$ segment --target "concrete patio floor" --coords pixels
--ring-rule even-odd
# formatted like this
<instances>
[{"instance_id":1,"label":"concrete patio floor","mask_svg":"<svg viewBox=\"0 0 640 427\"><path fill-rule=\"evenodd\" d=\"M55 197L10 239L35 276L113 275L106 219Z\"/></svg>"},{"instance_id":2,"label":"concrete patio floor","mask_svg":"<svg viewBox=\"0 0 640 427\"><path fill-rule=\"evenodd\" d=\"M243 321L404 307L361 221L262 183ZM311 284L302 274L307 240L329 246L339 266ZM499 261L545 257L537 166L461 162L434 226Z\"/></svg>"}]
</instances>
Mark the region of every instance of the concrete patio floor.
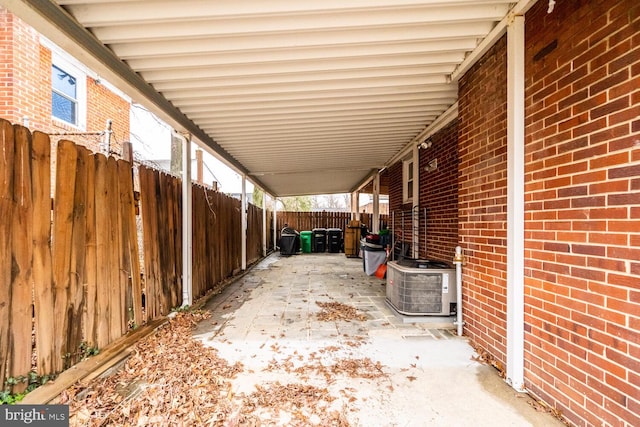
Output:
<instances>
[{"instance_id":1,"label":"concrete patio floor","mask_svg":"<svg viewBox=\"0 0 640 427\"><path fill-rule=\"evenodd\" d=\"M283 383L305 383L327 388L333 397L332 408L341 411L352 426L549 426L564 425L552 416L534 408L528 395L516 392L505 383L494 368L476 360L474 351L465 337L457 337L451 319L401 319L385 304L385 282L363 272L361 259L347 257L343 254L307 254L284 257L275 252L209 301L203 308L212 312L212 317L199 325L194 334L206 345L215 347L229 363L241 362L245 369L233 382L233 394L252 393L256 384ZM325 366L344 359L378 362L383 376L372 378L337 375L331 378L301 372L298 368L320 363ZM345 321L319 321L317 315L322 309L316 302L337 302L357 308L368 319Z\"/></svg>"}]
</instances>

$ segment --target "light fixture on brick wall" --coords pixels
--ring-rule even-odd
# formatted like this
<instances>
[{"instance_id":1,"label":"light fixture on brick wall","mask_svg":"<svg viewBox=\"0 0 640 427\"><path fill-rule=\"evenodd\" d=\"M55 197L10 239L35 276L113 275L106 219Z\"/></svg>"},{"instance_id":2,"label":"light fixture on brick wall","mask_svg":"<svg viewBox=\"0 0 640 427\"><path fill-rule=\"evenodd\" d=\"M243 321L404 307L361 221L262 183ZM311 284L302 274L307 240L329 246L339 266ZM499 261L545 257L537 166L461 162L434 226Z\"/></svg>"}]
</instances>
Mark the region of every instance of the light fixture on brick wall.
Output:
<instances>
[{"instance_id":1,"label":"light fixture on brick wall","mask_svg":"<svg viewBox=\"0 0 640 427\"><path fill-rule=\"evenodd\" d=\"M432 146L432 142L431 138L428 138L424 140L419 146L420 149L427 149L431 147Z\"/></svg>"},{"instance_id":2,"label":"light fixture on brick wall","mask_svg":"<svg viewBox=\"0 0 640 427\"><path fill-rule=\"evenodd\" d=\"M434 159L428 162L427 166L424 169L425 172L431 172L437 170L438 165L437 164L437 158Z\"/></svg>"}]
</instances>

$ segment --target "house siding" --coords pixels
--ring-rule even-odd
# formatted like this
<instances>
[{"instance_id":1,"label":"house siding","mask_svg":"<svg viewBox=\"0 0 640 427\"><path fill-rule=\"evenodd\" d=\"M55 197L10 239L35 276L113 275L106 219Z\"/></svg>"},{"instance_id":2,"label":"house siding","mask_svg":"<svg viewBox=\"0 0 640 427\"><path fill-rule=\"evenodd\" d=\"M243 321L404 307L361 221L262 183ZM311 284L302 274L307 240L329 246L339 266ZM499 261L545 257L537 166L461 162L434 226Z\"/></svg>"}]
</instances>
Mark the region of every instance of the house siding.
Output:
<instances>
[{"instance_id":1,"label":"house siding","mask_svg":"<svg viewBox=\"0 0 640 427\"><path fill-rule=\"evenodd\" d=\"M430 148L420 150L419 165L419 205L421 209L426 207L426 227L421 223L420 236L426 236L426 247L420 247L420 258L435 259L451 262L453 258L458 241L458 154L457 150L458 134L458 121L454 120L441 130L430 137L432 144ZM437 160L437 169L428 173L425 169L431 160Z\"/></svg>"},{"instance_id":2,"label":"house siding","mask_svg":"<svg viewBox=\"0 0 640 427\"><path fill-rule=\"evenodd\" d=\"M80 129L53 118L51 106L51 79L52 51L40 43L40 35L32 28L5 9L0 8L0 91L0 117L15 123L23 123L23 118L28 118L30 129L52 134L52 143L56 144L59 139L67 139L85 146L95 152L100 151L102 137L94 134L105 130L108 118L113 121L113 133L111 151L120 154L122 142L129 140L130 118L130 105L128 101L98 82L90 76L86 76L87 82L86 129ZM63 133L81 133L86 131L95 135L55 135Z\"/></svg>"},{"instance_id":3,"label":"house siding","mask_svg":"<svg viewBox=\"0 0 640 427\"><path fill-rule=\"evenodd\" d=\"M608 1L558 1L552 14L547 12L547 3L539 2L526 14L526 136L525 257L526 387L558 410L574 425L640 425L640 223L640 23L640 4L635 0Z\"/></svg>"}]
</instances>

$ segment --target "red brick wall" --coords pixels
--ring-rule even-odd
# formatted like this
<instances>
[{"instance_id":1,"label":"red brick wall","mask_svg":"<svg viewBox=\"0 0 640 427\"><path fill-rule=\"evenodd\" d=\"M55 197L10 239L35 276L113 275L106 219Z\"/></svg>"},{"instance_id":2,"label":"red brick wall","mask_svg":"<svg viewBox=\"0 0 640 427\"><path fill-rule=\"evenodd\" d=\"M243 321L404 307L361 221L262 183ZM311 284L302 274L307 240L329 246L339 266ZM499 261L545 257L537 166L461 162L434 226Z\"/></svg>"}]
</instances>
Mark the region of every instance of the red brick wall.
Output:
<instances>
[{"instance_id":1,"label":"red brick wall","mask_svg":"<svg viewBox=\"0 0 640 427\"><path fill-rule=\"evenodd\" d=\"M540 2L526 14L526 252L526 387L558 409L574 425L640 425L640 4L635 0L603 1L567 1L558 1L552 14L547 14L547 2Z\"/></svg>"},{"instance_id":2,"label":"red brick wall","mask_svg":"<svg viewBox=\"0 0 640 427\"><path fill-rule=\"evenodd\" d=\"M52 60L51 51L40 44L40 36L35 30L4 9L0 8L0 117L15 123L23 123L23 117L29 117L30 130L39 130L50 134L83 132L83 130L52 119L51 106L51 70ZM121 143L129 140L129 103L90 77L87 77L87 115L86 132L99 132L105 129L107 119L113 119L112 150L120 153ZM52 135L52 142L56 144L59 139L65 138L86 146L94 151L99 151L102 137L97 135L83 136L76 135L58 136Z\"/></svg>"},{"instance_id":3,"label":"red brick wall","mask_svg":"<svg viewBox=\"0 0 640 427\"><path fill-rule=\"evenodd\" d=\"M13 73L12 68L13 58L12 15L5 13L0 7L0 116L5 116L9 119L13 119L12 97L13 95L13 82L12 77Z\"/></svg>"},{"instance_id":4,"label":"red brick wall","mask_svg":"<svg viewBox=\"0 0 640 427\"><path fill-rule=\"evenodd\" d=\"M389 212L400 211L406 208L403 205L403 176L402 178L403 169L402 162L400 161L389 167L388 171L389 179Z\"/></svg>"},{"instance_id":5,"label":"red brick wall","mask_svg":"<svg viewBox=\"0 0 640 427\"><path fill-rule=\"evenodd\" d=\"M465 332L474 342L484 348L495 358L497 365L505 365L506 359L506 154L506 37L502 37L461 79L459 83L459 134L458 145L459 167L459 227L460 241L466 260L463 270L463 281Z\"/></svg>"},{"instance_id":6,"label":"red brick wall","mask_svg":"<svg viewBox=\"0 0 640 427\"><path fill-rule=\"evenodd\" d=\"M34 117L43 113L38 106L38 88L35 82L40 82L39 67L39 36L28 26L11 14L0 8L0 43L2 60L1 64L0 103L0 116L12 122L22 123L23 116Z\"/></svg>"},{"instance_id":7,"label":"red brick wall","mask_svg":"<svg viewBox=\"0 0 640 427\"><path fill-rule=\"evenodd\" d=\"M458 134L458 121L456 119L431 137L432 145L429 149L419 149L420 156L419 161L420 168L419 177L419 207L427 209L427 219L426 230L421 220L420 236L426 236L426 247L420 247L420 257L451 262L453 258L458 241L458 154L457 150ZM428 163L437 158L437 170L429 172L424 171Z\"/></svg>"}]
</instances>

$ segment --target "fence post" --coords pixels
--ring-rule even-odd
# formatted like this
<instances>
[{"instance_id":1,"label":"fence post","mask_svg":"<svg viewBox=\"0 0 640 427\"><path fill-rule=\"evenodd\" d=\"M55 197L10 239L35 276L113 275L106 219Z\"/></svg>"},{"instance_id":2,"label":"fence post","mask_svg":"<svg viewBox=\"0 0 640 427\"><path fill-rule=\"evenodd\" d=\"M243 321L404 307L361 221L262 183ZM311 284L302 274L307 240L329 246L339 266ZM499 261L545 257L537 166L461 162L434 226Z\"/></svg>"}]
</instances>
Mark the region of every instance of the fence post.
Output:
<instances>
[{"instance_id":1,"label":"fence post","mask_svg":"<svg viewBox=\"0 0 640 427\"><path fill-rule=\"evenodd\" d=\"M133 163L133 156L132 143L128 141L124 141L122 145L122 156L121 154L122 159L130 163Z\"/></svg>"}]
</instances>

